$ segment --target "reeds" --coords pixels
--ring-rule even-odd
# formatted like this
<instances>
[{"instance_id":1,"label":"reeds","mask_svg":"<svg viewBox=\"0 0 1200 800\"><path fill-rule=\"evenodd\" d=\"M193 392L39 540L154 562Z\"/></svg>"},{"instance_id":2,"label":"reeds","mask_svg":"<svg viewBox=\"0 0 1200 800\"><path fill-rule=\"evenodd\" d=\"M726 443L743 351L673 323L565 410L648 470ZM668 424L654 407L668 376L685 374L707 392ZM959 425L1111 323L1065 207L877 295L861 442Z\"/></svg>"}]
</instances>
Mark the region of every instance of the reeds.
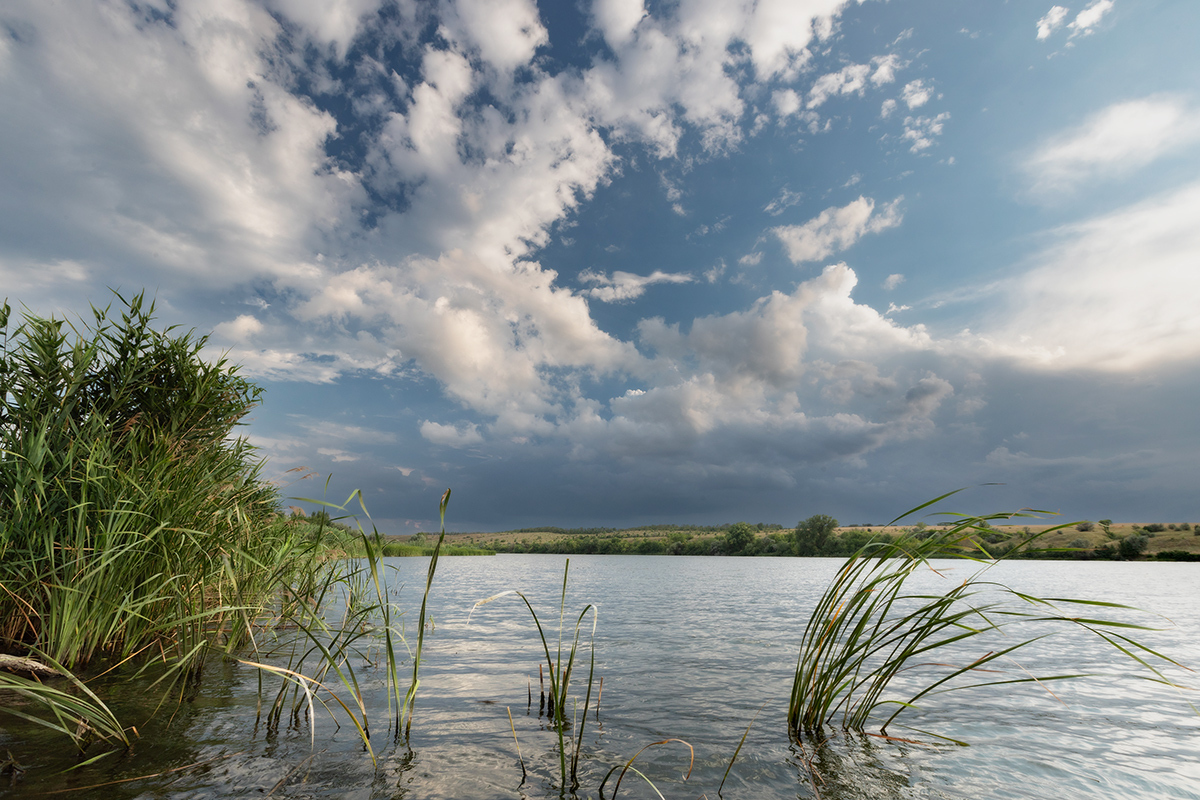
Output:
<instances>
[{"instance_id":1,"label":"reeds","mask_svg":"<svg viewBox=\"0 0 1200 800\"><path fill-rule=\"evenodd\" d=\"M197 690L206 658L224 654L286 679L267 712L267 725L278 724L290 689L297 696L291 714L313 713L316 703L345 712L371 752L371 727L356 669L380 645L386 654L390 722L397 739L409 736L424 634L424 603L411 681L401 674L401 655L407 647L380 563L382 540L377 531L338 532L364 559L353 564L330 559L321 529L315 536L277 515L278 491L262 479L255 449L233 434L242 417L259 401L260 390L238 376L236 367L201 356L205 338L153 329L153 307L140 294L127 301L119 296L119 313L93 308L93 322L74 324L29 315L11 331L8 304L0 305L0 651L34 656L68 675L66 686L0 674L0 689L13 690L40 705L49 717L2 705L1 709L64 732L82 748L93 737L128 745L128 732L94 693L73 674L101 656L159 673L154 685L182 700ZM282 660L259 652L279 624L295 632ZM426 586L427 598L442 541L433 550ZM345 601L341 618L330 617L334 600ZM443 522L449 491L440 503Z\"/></svg>"},{"instance_id":2,"label":"reeds","mask_svg":"<svg viewBox=\"0 0 1200 800\"><path fill-rule=\"evenodd\" d=\"M353 547L337 546L336 553L349 549L363 556L326 561L315 575L319 577L305 589L305 602L291 604L281 615L285 627L296 630L286 666L242 660L247 664L284 679L267 716L268 727L277 728L291 692L293 719L305 710L312 724L316 701L331 712L339 707L349 718L372 760L376 760L369 717L355 665L374 662L367 652L381 645L386 671L389 725L395 741L409 742L426 629L427 603L445 534L444 519L451 492L448 488L440 500L441 534L432 550L419 617L416 650L410 649L400 624L400 617L390 600L391 592L381 560L380 535L373 525L369 535L358 521L358 541ZM296 498L344 512L356 500L363 515L370 520L360 492L356 490L342 505L306 498ZM412 674L407 683L402 675L398 653L404 648L412 660ZM327 617L331 601L337 598L345 608L341 618L331 622ZM338 694L338 685L349 698Z\"/></svg>"},{"instance_id":3,"label":"reeds","mask_svg":"<svg viewBox=\"0 0 1200 800\"><path fill-rule=\"evenodd\" d=\"M528 597L519 590L508 590L474 603L467 621L477 608L507 596L516 595L524 602L536 626L542 645L550 688L548 711L552 726L557 733L562 787L565 792L569 784L571 791L579 787L578 766L594 680L595 664L594 642L598 611L594 605L588 604L581 610L573 625L570 642L564 663L563 639L566 628L566 595L568 583L569 558L564 567L556 651L552 654L542 624ZM589 660L583 711L578 717L578 727L573 738L567 735L570 724L567 712L570 685L584 630L584 620L591 611L592 623L588 644ZM568 741L571 746L570 764L568 769L567 752Z\"/></svg>"},{"instance_id":4,"label":"reeds","mask_svg":"<svg viewBox=\"0 0 1200 800\"><path fill-rule=\"evenodd\" d=\"M814 608L803 635L787 716L789 733L797 742L831 724L856 732L877 721L883 734L899 715L933 694L987 686L1046 682L1084 677L1075 673L989 677L963 684L955 679L980 673L994 673L994 663L1057 631L1046 631L1044 623L1091 632L1149 673L1147 679L1169 683L1161 668L1179 663L1137 642L1121 631L1150 630L1147 626L1092 615L1098 609L1133 610L1124 605L1090 600L1033 597L986 578L994 562L980 541L992 521L1046 512L1022 512L981 517L960 516L952 527L906 534L893 541L868 543L845 562ZM978 570L943 593L907 593L906 580L934 558L955 558L979 564ZM897 675L916 666L940 668L930 681L897 697L889 692ZM977 637L994 632L1006 635L1001 645L960 661L944 653L962 650ZM1025 546L1042 536L1075 523L1067 523L1031 536ZM949 496L944 495L900 517L915 513Z\"/></svg>"},{"instance_id":5,"label":"reeds","mask_svg":"<svg viewBox=\"0 0 1200 800\"><path fill-rule=\"evenodd\" d=\"M69 325L62 321L29 316L11 332L7 304L0 311L0 648L40 652L74 670L101 653L121 658L152 652L173 660L199 658L204 650L196 646L232 618L234 607L258 604L303 561L302 546L285 526L275 524L276 491L258 477L260 465L252 447L232 434L240 419L257 403L260 392L221 359L212 364L200 356L206 339L152 329L153 306L138 296L127 302L115 322L107 309L95 309L92 324Z\"/></svg>"}]
</instances>

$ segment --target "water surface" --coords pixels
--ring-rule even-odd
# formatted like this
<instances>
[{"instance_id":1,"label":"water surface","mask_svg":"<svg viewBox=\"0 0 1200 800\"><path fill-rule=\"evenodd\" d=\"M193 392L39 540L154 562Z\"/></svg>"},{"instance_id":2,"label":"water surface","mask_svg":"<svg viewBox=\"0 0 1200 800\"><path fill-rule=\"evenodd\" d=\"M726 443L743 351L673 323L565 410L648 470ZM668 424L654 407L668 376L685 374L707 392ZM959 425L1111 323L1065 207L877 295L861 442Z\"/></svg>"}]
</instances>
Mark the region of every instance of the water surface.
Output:
<instances>
[{"instance_id":1,"label":"water surface","mask_svg":"<svg viewBox=\"0 0 1200 800\"><path fill-rule=\"evenodd\" d=\"M634 762L668 798L712 797L747 726L751 730L724 789L725 798L814 797L810 765L818 772L816 788L825 798L1200 798L1200 720L1184 693L1131 676L1134 670L1094 636L1074 635L1045 640L1001 667L1008 675L1096 672L1100 677L1067 683L990 687L932 697L888 732L925 745L843 735L801 751L788 742L784 718L801 632L816 599L841 562L836 559L803 559L573 556L567 595L568 627L587 603L596 606L596 674L604 679L600 707L587 716L579 795L595 797L603 774L655 741L684 738L695 748L696 766L687 784L688 748L676 743L650 747ZM564 556L503 556L442 558L430 600L433 627L427 642L410 748L393 745L388 732L381 652L367 654L378 666L360 668L379 764L375 768L345 716L317 711L315 732L301 716L272 731L256 720L259 675L241 664L212 664L197 700L139 725L142 736L134 752L58 775L71 761L61 740L3 721L0 744L29 769L10 795L41 796L57 790L74 797L171 798L187 797L558 798L556 737L539 713L538 672L542 646L525 605L512 594L469 613L475 602L512 588L527 593L550 637L557 633ZM994 567L992 577L1027 593L1128 603L1163 615L1139 619L1167 629L1137 637L1188 664L1200 664L1200 609L1196 609L1198 564L1087 562L1009 562ZM428 559L386 559L411 635ZM963 563L946 562L916 578L922 587L942 592L974 570ZM143 693L116 704L127 720L150 718ZM620 797L655 797L640 779L627 775ZM937 735L970 742L970 747L935 745ZM523 782L509 711L528 773ZM584 667L575 672L582 714ZM171 769L179 770L145 780L111 783ZM1178 670L1171 675L1191 684L1197 681Z\"/></svg>"}]
</instances>

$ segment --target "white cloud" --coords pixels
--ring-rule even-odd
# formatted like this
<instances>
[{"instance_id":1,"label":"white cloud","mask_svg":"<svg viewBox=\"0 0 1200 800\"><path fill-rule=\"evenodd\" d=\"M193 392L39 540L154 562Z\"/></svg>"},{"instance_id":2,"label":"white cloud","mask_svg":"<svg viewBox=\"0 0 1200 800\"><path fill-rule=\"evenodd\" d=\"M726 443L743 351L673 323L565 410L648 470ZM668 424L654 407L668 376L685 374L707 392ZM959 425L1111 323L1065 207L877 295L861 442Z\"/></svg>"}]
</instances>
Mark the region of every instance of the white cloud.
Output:
<instances>
[{"instance_id":1,"label":"white cloud","mask_svg":"<svg viewBox=\"0 0 1200 800\"><path fill-rule=\"evenodd\" d=\"M1084 8L1067 27L1072 31L1071 36L1088 35L1093 32L1105 15L1112 10L1115 4L1113 0L1092 0L1094 1Z\"/></svg>"},{"instance_id":2,"label":"white cloud","mask_svg":"<svg viewBox=\"0 0 1200 800\"><path fill-rule=\"evenodd\" d=\"M779 77L791 81L811 58L809 47L814 38L823 39L832 33L832 18L846 4L846 0L760 0L753 5L747 18L739 20L738 29L730 38L739 38L749 46L753 65L760 82ZM712 10L697 2L694 11L697 15L712 14ZM732 8L734 4L720 4Z\"/></svg>"},{"instance_id":3,"label":"white cloud","mask_svg":"<svg viewBox=\"0 0 1200 800\"><path fill-rule=\"evenodd\" d=\"M924 84L923 80L917 79L905 85L902 91L902 98L909 109L914 109L924 105L932 98L932 88Z\"/></svg>"},{"instance_id":4,"label":"white cloud","mask_svg":"<svg viewBox=\"0 0 1200 800\"><path fill-rule=\"evenodd\" d=\"M877 57L871 61L874 71L871 76L871 81L873 85L878 86L894 82L896 77L896 71L904 66L896 54L888 54L888 55Z\"/></svg>"},{"instance_id":5,"label":"white cloud","mask_svg":"<svg viewBox=\"0 0 1200 800\"><path fill-rule=\"evenodd\" d=\"M1094 32L1103 19L1115 6L1114 0L1094 0L1080 11L1070 23L1066 24L1066 29L1070 31L1069 39L1089 35ZM1037 40L1046 40L1063 27L1069 12L1069 8L1055 5L1037 22ZM1068 48L1074 43L1068 43Z\"/></svg>"},{"instance_id":6,"label":"white cloud","mask_svg":"<svg viewBox=\"0 0 1200 800\"><path fill-rule=\"evenodd\" d=\"M826 268L820 276L799 285L793 293L773 292L744 310L694 319L688 332L659 318L645 320L637 326L641 345L653 354L646 374L656 377L648 388L631 391L610 400L611 419L600 418L593 406L584 407L562 429L575 445L576 458L585 458L589 452L685 465L690 475L716 468L763 473L765 462L823 461L853 457L887 443L930 434L941 403L955 391L944 377L902 366L904 357L930 351L935 346L923 329L898 326L850 297L857 280L852 270L841 264ZM809 403L818 396L837 402L838 409L825 414ZM886 358L896 373L882 377L874 364ZM775 477L788 484L787 470Z\"/></svg>"},{"instance_id":7,"label":"white cloud","mask_svg":"<svg viewBox=\"0 0 1200 800\"><path fill-rule=\"evenodd\" d=\"M1200 110L1192 108L1179 96L1159 95L1114 104L1094 114L1078 127L1052 137L1027 160L1025 167L1032 178L1035 192L1048 193L1067 191L1090 179L1126 174L1180 149L1200 142Z\"/></svg>"},{"instance_id":8,"label":"white cloud","mask_svg":"<svg viewBox=\"0 0 1200 800\"><path fill-rule=\"evenodd\" d=\"M873 199L861 197L841 208L831 207L804 224L795 226L780 226L770 230L783 243L793 264L820 260L836 252L849 248L862 236L869 233L877 233L900 224L902 217L899 207L902 197L884 205L879 213L875 213L875 203Z\"/></svg>"},{"instance_id":9,"label":"white cloud","mask_svg":"<svg viewBox=\"0 0 1200 800\"><path fill-rule=\"evenodd\" d=\"M829 98L840 95L863 94L869 84L878 86L895 81L895 71L899 65L898 57L892 55L874 57L868 64L851 64L834 73L828 73L817 78L810 90L807 108L814 109L824 104Z\"/></svg>"},{"instance_id":10,"label":"white cloud","mask_svg":"<svg viewBox=\"0 0 1200 800\"><path fill-rule=\"evenodd\" d=\"M642 0L593 0L592 13L596 24L611 47L618 48L628 42L638 24L647 14Z\"/></svg>"},{"instance_id":11,"label":"white cloud","mask_svg":"<svg viewBox=\"0 0 1200 800\"><path fill-rule=\"evenodd\" d=\"M1048 38L1063 25L1070 9L1066 7L1055 5L1037 22L1037 39L1043 40Z\"/></svg>"},{"instance_id":12,"label":"white cloud","mask_svg":"<svg viewBox=\"0 0 1200 800\"><path fill-rule=\"evenodd\" d=\"M777 113L782 117L786 117L796 113L800 110L802 103L800 96L793 89L785 89L787 90L777 91L772 94L772 102L775 107Z\"/></svg>"},{"instance_id":13,"label":"white cloud","mask_svg":"<svg viewBox=\"0 0 1200 800\"><path fill-rule=\"evenodd\" d=\"M267 0L266 6L294 22L315 41L321 44L331 46L337 58L342 58L361 27L364 17L378 11L384 0L344 0L335 4L324 0Z\"/></svg>"},{"instance_id":14,"label":"white cloud","mask_svg":"<svg viewBox=\"0 0 1200 800\"><path fill-rule=\"evenodd\" d=\"M942 135L945 122L951 117L947 111L932 117L906 117L904 121L905 130L902 136L904 140L911 142L910 152L918 153L934 145L934 137Z\"/></svg>"},{"instance_id":15,"label":"white cloud","mask_svg":"<svg viewBox=\"0 0 1200 800\"><path fill-rule=\"evenodd\" d=\"M348 352L381 358L378 369L395 369L410 362L442 383L448 395L475 410L495 417L500 431L534 433L545 430L544 416L553 414L574 397L573 383L558 381L557 373L581 370L603 375L636 367L636 349L600 330L590 315L584 298L554 285L555 274L528 262L499 271L459 251L435 259L412 258L397 266L366 266L329 278L324 286L296 310L297 317L317 326L310 347L344 361Z\"/></svg>"},{"instance_id":16,"label":"white cloud","mask_svg":"<svg viewBox=\"0 0 1200 800\"><path fill-rule=\"evenodd\" d=\"M253 335L263 330L263 324L256 318L251 315L239 315L236 319L219 324L214 328L213 335L216 339L237 343L250 339Z\"/></svg>"},{"instance_id":17,"label":"white cloud","mask_svg":"<svg viewBox=\"0 0 1200 800\"><path fill-rule=\"evenodd\" d=\"M445 425L429 420L425 420L420 423L420 432L422 437L434 444L458 448L468 447L484 443L484 439L476 424L461 422L456 425Z\"/></svg>"},{"instance_id":18,"label":"white cloud","mask_svg":"<svg viewBox=\"0 0 1200 800\"><path fill-rule=\"evenodd\" d=\"M669 325L659 318L644 320L638 325L639 341L656 352L660 371L673 374L711 373L720 382L797 388L806 367L806 354L813 349L821 358L878 357L884 353L912 351L929 347L931 343L923 329L899 327L867 306L857 304L850 298L858 277L844 263L826 267L820 276L800 284L792 294L775 292L758 300L746 310L694 319L687 334L682 333L678 325Z\"/></svg>"},{"instance_id":19,"label":"white cloud","mask_svg":"<svg viewBox=\"0 0 1200 800\"><path fill-rule=\"evenodd\" d=\"M869 64L851 64L834 73L830 73L820 76L814 83L810 90L807 107L812 110L822 105L832 96L861 93L865 90L871 70Z\"/></svg>"},{"instance_id":20,"label":"white cloud","mask_svg":"<svg viewBox=\"0 0 1200 800\"><path fill-rule=\"evenodd\" d=\"M881 105L880 116L885 119L889 118L895 111L897 107L897 100L888 98Z\"/></svg>"},{"instance_id":21,"label":"white cloud","mask_svg":"<svg viewBox=\"0 0 1200 800\"><path fill-rule=\"evenodd\" d=\"M278 22L262 8L234 3L224 12L203 4L180 3L168 24L145 20L136 5L87 4L68 13L53 5L31 3L6 6L9 21L40 34L10 54L8 69L0 75L0 107L23 109L3 127L4 183L28 188L0 196L1 237L52 255L50 262L76 261L98 276L118 268L128 282L147 285L168 284L182 292L193 286L221 286L301 271L317 241L353 216L352 206L363 197L355 176L338 168L323 147L336 128L333 117L292 93L286 67L275 65L272 44L282 35Z\"/></svg>"},{"instance_id":22,"label":"white cloud","mask_svg":"<svg viewBox=\"0 0 1200 800\"><path fill-rule=\"evenodd\" d=\"M688 283L694 280L691 275L679 273L668 273L658 270L646 277L622 271L615 271L610 279L607 275L585 270L579 274L578 279L585 283L596 284L593 288L586 290L585 294L606 303L623 302L638 298L644 294L647 286L660 283L670 283L675 284Z\"/></svg>"},{"instance_id":23,"label":"white cloud","mask_svg":"<svg viewBox=\"0 0 1200 800\"><path fill-rule=\"evenodd\" d=\"M548 43L548 32L541 22L536 4L531 0L451 0L444 8L443 22L440 32L452 42L476 49L485 62L506 73L531 62L537 48Z\"/></svg>"},{"instance_id":24,"label":"white cloud","mask_svg":"<svg viewBox=\"0 0 1200 800\"><path fill-rule=\"evenodd\" d=\"M763 210L767 213L773 216L777 216L798 203L803 199L803 194L799 192L794 192L784 186L779 195L766 205Z\"/></svg>"},{"instance_id":25,"label":"white cloud","mask_svg":"<svg viewBox=\"0 0 1200 800\"><path fill-rule=\"evenodd\" d=\"M456 87L448 96L440 86L424 82L413 91L414 101L406 114L393 113L379 138L372 160L377 166L374 181L379 190L394 191L394 186L414 186L409 210L386 218L383 228L388 240L404 242L418 252L438 254L460 248L500 269L549 240L549 226L586 201L613 165L613 157L582 106L571 78L540 76L536 81L516 87L509 99L511 118L485 108L478 117L454 110L461 81L449 80ZM451 53L433 59L454 76L465 61ZM458 150L460 141L478 156L466 157Z\"/></svg>"},{"instance_id":26,"label":"white cloud","mask_svg":"<svg viewBox=\"0 0 1200 800\"><path fill-rule=\"evenodd\" d=\"M744 266L756 266L761 263L764 254L760 251L755 251L741 256L738 260L739 265Z\"/></svg>"},{"instance_id":27,"label":"white cloud","mask_svg":"<svg viewBox=\"0 0 1200 800\"><path fill-rule=\"evenodd\" d=\"M905 279L904 274L893 273L895 274L889 274L881 286L886 290L891 291L895 289L903 283Z\"/></svg>"},{"instance_id":28,"label":"white cloud","mask_svg":"<svg viewBox=\"0 0 1200 800\"><path fill-rule=\"evenodd\" d=\"M1200 271L1196 267L1200 244L1200 182L1055 232L1059 241L1038 256L1039 266L1006 284L1002 315L986 336L1002 351L1027 362L1059 368L1075 368L1130 372L1165 363L1193 361L1200 357L1200 314L1196 313L1195 298L1200 297Z\"/></svg>"},{"instance_id":29,"label":"white cloud","mask_svg":"<svg viewBox=\"0 0 1200 800\"><path fill-rule=\"evenodd\" d=\"M323 441L331 441L341 443L350 443L365 444L394 442L396 438L393 432L356 425L334 422L329 420L305 418L298 421L299 427L303 428L312 439Z\"/></svg>"},{"instance_id":30,"label":"white cloud","mask_svg":"<svg viewBox=\"0 0 1200 800\"><path fill-rule=\"evenodd\" d=\"M350 462L358 461L362 456L335 448L318 447L317 452L321 455L328 457L335 463Z\"/></svg>"}]
</instances>

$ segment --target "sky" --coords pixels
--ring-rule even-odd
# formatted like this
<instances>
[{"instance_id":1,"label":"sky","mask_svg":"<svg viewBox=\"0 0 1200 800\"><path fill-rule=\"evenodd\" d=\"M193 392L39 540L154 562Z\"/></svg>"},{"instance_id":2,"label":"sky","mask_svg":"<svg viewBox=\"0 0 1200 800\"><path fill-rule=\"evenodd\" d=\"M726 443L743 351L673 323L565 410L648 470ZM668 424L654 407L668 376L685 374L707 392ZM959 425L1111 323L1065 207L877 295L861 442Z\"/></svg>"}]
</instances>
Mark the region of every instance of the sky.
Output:
<instances>
[{"instance_id":1,"label":"sky","mask_svg":"<svg viewBox=\"0 0 1200 800\"><path fill-rule=\"evenodd\" d=\"M447 529L796 521L821 512L847 523L882 523L942 493L969 486L947 508L972 514L1035 507L1076 519L1200 522L1200 4L1186 0L1018 0L966 3L926 0L102 0L6 0L0 11L0 294L16 308L75 319L119 292L154 296L160 321L209 335L208 354L227 357L266 392L243 429L286 496L344 500L357 488L382 533L436 529L438 497L453 488Z\"/></svg>"}]
</instances>

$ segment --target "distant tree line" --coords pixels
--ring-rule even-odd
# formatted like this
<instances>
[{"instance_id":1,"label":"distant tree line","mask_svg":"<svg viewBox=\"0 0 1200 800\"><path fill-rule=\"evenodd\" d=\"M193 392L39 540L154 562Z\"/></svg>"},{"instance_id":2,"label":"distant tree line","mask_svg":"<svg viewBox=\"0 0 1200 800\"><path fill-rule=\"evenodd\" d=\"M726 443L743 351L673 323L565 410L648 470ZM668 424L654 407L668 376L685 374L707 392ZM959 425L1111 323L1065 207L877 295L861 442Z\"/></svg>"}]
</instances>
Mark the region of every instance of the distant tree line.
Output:
<instances>
[{"instance_id":1,"label":"distant tree line","mask_svg":"<svg viewBox=\"0 0 1200 800\"><path fill-rule=\"evenodd\" d=\"M889 534L854 528L837 534L838 521L827 515L815 515L802 521L792 530L775 523L737 523L715 526L656 525L638 527L637 531L666 532L665 536L658 538L630 535L628 531L602 528L560 529L545 527L512 532L553 532L565 534L556 539L539 542L491 542L486 545L501 552L563 554L705 555L750 556L843 556L851 554L869 541L889 538Z\"/></svg>"},{"instance_id":2,"label":"distant tree line","mask_svg":"<svg viewBox=\"0 0 1200 800\"><path fill-rule=\"evenodd\" d=\"M870 542L890 540L905 534L922 538L933 534L934 529L922 521L908 527L862 525L838 531L838 521L829 515L816 514L798 522L792 530L775 523L737 523L709 526L670 524L647 525L632 529L543 527L522 529L505 533L557 533L560 537L546 541L487 541L480 544L499 552L522 553L568 554L686 555L848 557ZM1080 537L1067 546L1045 547L1038 543L1029 527L1017 532L997 530L980 520L977 540L981 556L1033 559L1132 560L1148 557L1149 541L1160 532L1195 532L1200 537L1200 527L1186 523L1134 525L1129 535L1119 536L1113 531L1111 519L1097 522L1106 540L1099 543ZM1179 549L1152 554L1158 560L1200 560L1200 555ZM1097 523L1081 522L1074 527L1081 532L1095 531ZM666 534L652 538L645 534L653 532Z\"/></svg>"},{"instance_id":3,"label":"distant tree line","mask_svg":"<svg viewBox=\"0 0 1200 800\"><path fill-rule=\"evenodd\" d=\"M568 536L592 536L592 537L623 533L627 534L632 531L655 532L669 532L676 531L693 532L724 533L735 524L745 525L749 523L729 523L718 525L692 525L673 523L645 525L623 529L604 527L563 528L555 526L546 526L514 529L501 533L553 533ZM777 523L769 523L760 522L750 526L757 531L771 530L782 530L783 526Z\"/></svg>"}]
</instances>

